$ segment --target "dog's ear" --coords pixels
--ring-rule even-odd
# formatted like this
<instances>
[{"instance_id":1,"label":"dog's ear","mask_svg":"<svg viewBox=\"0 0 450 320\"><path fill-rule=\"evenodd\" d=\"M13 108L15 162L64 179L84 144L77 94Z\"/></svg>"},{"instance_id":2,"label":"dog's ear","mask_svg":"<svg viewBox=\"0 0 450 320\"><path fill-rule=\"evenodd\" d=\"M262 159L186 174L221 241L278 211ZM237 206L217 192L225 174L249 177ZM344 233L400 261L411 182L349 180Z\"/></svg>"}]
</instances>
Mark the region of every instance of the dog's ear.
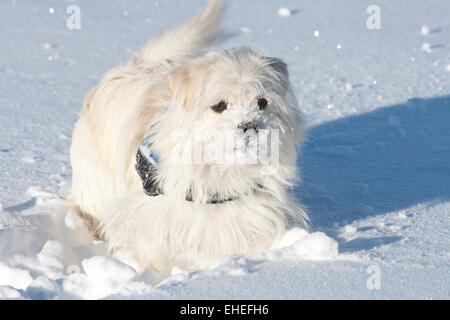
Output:
<instances>
[{"instance_id":1,"label":"dog's ear","mask_svg":"<svg viewBox=\"0 0 450 320\"><path fill-rule=\"evenodd\" d=\"M268 62L268 66L274 69L274 71L285 77L288 77L288 72L287 65L285 62L278 58L272 57L266 57L266 61Z\"/></svg>"},{"instance_id":2,"label":"dog's ear","mask_svg":"<svg viewBox=\"0 0 450 320\"><path fill-rule=\"evenodd\" d=\"M276 85L280 87L281 92L284 94L286 93L290 84L289 79L289 75L287 65L284 61L278 58L272 57L264 57L264 62L267 67L271 70L271 74L278 80Z\"/></svg>"},{"instance_id":3,"label":"dog's ear","mask_svg":"<svg viewBox=\"0 0 450 320\"><path fill-rule=\"evenodd\" d=\"M189 66L183 66L176 69L170 73L167 77L169 87L178 103L185 108L191 108L195 106L196 101L198 101L202 90L202 84L203 84L208 66L202 65L191 65Z\"/></svg>"}]
</instances>

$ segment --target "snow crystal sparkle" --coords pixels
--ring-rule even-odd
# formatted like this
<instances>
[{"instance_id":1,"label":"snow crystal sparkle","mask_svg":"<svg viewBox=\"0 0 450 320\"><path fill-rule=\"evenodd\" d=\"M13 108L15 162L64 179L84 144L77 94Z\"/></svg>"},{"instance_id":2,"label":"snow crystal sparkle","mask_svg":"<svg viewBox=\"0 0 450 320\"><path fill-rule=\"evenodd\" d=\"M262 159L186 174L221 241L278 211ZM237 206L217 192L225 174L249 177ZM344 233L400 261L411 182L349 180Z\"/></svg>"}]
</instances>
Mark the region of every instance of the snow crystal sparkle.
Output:
<instances>
[{"instance_id":1,"label":"snow crystal sparkle","mask_svg":"<svg viewBox=\"0 0 450 320\"><path fill-rule=\"evenodd\" d=\"M430 30L428 26L424 25L421 27L421 31L420 32L422 36L425 36L429 34L430 32Z\"/></svg>"},{"instance_id":2,"label":"snow crystal sparkle","mask_svg":"<svg viewBox=\"0 0 450 320\"><path fill-rule=\"evenodd\" d=\"M292 13L290 9L285 7L282 7L278 9L278 15L285 17L290 16Z\"/></svg>"},{"instance_id":3,"label":"snow crystal sparkle","mask_svg":"<svg viewBox=\"0 0 450 320\"><path fill-rule=\"evenodd\" d=\"M432 52L431 51L431 45L428 43L423 43L421 49L422 47L422 50L428 53Z\"/></svg>"}]
</instances>

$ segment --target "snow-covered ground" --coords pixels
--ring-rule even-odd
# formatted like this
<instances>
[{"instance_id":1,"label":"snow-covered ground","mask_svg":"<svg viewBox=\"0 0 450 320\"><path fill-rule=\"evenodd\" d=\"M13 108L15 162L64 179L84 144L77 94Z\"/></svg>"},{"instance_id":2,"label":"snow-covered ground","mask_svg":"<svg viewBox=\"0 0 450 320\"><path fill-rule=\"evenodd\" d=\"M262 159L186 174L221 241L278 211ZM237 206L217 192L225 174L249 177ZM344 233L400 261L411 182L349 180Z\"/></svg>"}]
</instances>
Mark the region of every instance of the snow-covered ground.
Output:
<instances>
[{"instance_id":1,"label":"snow-covered ground","mask_svg":"<svg viewBox=\"0 0 450 320\"><path fill-rule=\"evenodd\" d=\"M71 1L49 0L2 0L0 7L0 298L56 299L61 298L215 298L269 299L336 298L450 298L450 2L442 0L413 1L409 0L357 0L338 2L332 0L228 1L223 27L231 35L220 47L249 46L266 55L281 57L288 62L295 91L309 121L310 129L298 163L302 170L303 184L294 191L307 208L312 221L311 231L293 229L283 240L282 247L261 254L226 257L212 269L190 273L176 269L157 276L149 270L137 276L132 268L106 255L104 243L93 240L75 214L67 210L60 200L70 182L71 173L69 155L71 134L86 92L97 83L105 72L125 59L152 35L191 16L205 5L206 1L157 0L87 0ZM81 29L70 30L66 24L70 5L77 5L81 14ZM380 8L381 29L369 29L366 23L372 12L366 13L370 4Z\"/></svg>"}]
</instances>

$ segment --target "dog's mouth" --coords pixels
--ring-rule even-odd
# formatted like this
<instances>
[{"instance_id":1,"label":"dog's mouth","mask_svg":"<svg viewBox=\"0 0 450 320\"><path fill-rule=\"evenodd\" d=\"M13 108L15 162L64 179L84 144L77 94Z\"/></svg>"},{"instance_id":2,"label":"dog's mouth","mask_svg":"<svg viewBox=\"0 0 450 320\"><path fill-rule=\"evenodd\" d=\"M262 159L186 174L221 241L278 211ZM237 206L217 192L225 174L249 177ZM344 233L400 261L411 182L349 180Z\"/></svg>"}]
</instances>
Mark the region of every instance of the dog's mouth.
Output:
<instances>
[{"instance_id":1,"label":"dog's mouth","mask_svg":"<svg viewBox=\"0 0 450 320\"><path fill-rule=\"evenodd\" d=\"M257 134L258 133L246 133L238 137L237 142L233 147L231 155L236 160L235 164L258 165L264 164L263 159L271 158L272 154L272 148L271 141L264 138Z\"/></svg>"},{"instance_id":2,"label":"dog's mouth","mask_svg":"<svg viewBox=\"0 0 450 320\"><path fill-rule=\"evenodd\" d=\"M253 147L257 147L258 142L255 136L250 134L244 134L246 135L242 136L237 139L238 143L234 144L233 148L233 152L239 152L243 151L247 152L251 151Z\"/></svg>"}]
</instances>

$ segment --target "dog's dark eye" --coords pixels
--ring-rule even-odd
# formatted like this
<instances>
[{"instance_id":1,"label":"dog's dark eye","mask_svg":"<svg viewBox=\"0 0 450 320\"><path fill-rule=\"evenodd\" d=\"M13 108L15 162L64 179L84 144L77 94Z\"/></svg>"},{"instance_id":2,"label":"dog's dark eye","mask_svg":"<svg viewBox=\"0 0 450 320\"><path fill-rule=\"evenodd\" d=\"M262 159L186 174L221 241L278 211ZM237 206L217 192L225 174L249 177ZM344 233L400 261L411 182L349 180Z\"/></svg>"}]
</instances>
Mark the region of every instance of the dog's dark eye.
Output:
<instances>
[{"instance_id":1,"label":"dog's dark eye","mask_svg":"<svg viewBox=\"0 0 450 320\"><path fill-rule=\"evenodd\" d=\"M222 113L223 111L227 109L227 103L225 101L221 100L218 104L211 106L211 109L216 112L218 113Z\"/></svg>"},{"instance_id":2,"label":"dog's dark eye","mask_svg":"<svg viewBox=\"0 0 450 320\"><path fill-rule=\"evenodd\" d=\"M264 98L258 98L257 104L258 103L259 110L264 110L268 103L266 99Z\"/></svg>"}]
</instances>

